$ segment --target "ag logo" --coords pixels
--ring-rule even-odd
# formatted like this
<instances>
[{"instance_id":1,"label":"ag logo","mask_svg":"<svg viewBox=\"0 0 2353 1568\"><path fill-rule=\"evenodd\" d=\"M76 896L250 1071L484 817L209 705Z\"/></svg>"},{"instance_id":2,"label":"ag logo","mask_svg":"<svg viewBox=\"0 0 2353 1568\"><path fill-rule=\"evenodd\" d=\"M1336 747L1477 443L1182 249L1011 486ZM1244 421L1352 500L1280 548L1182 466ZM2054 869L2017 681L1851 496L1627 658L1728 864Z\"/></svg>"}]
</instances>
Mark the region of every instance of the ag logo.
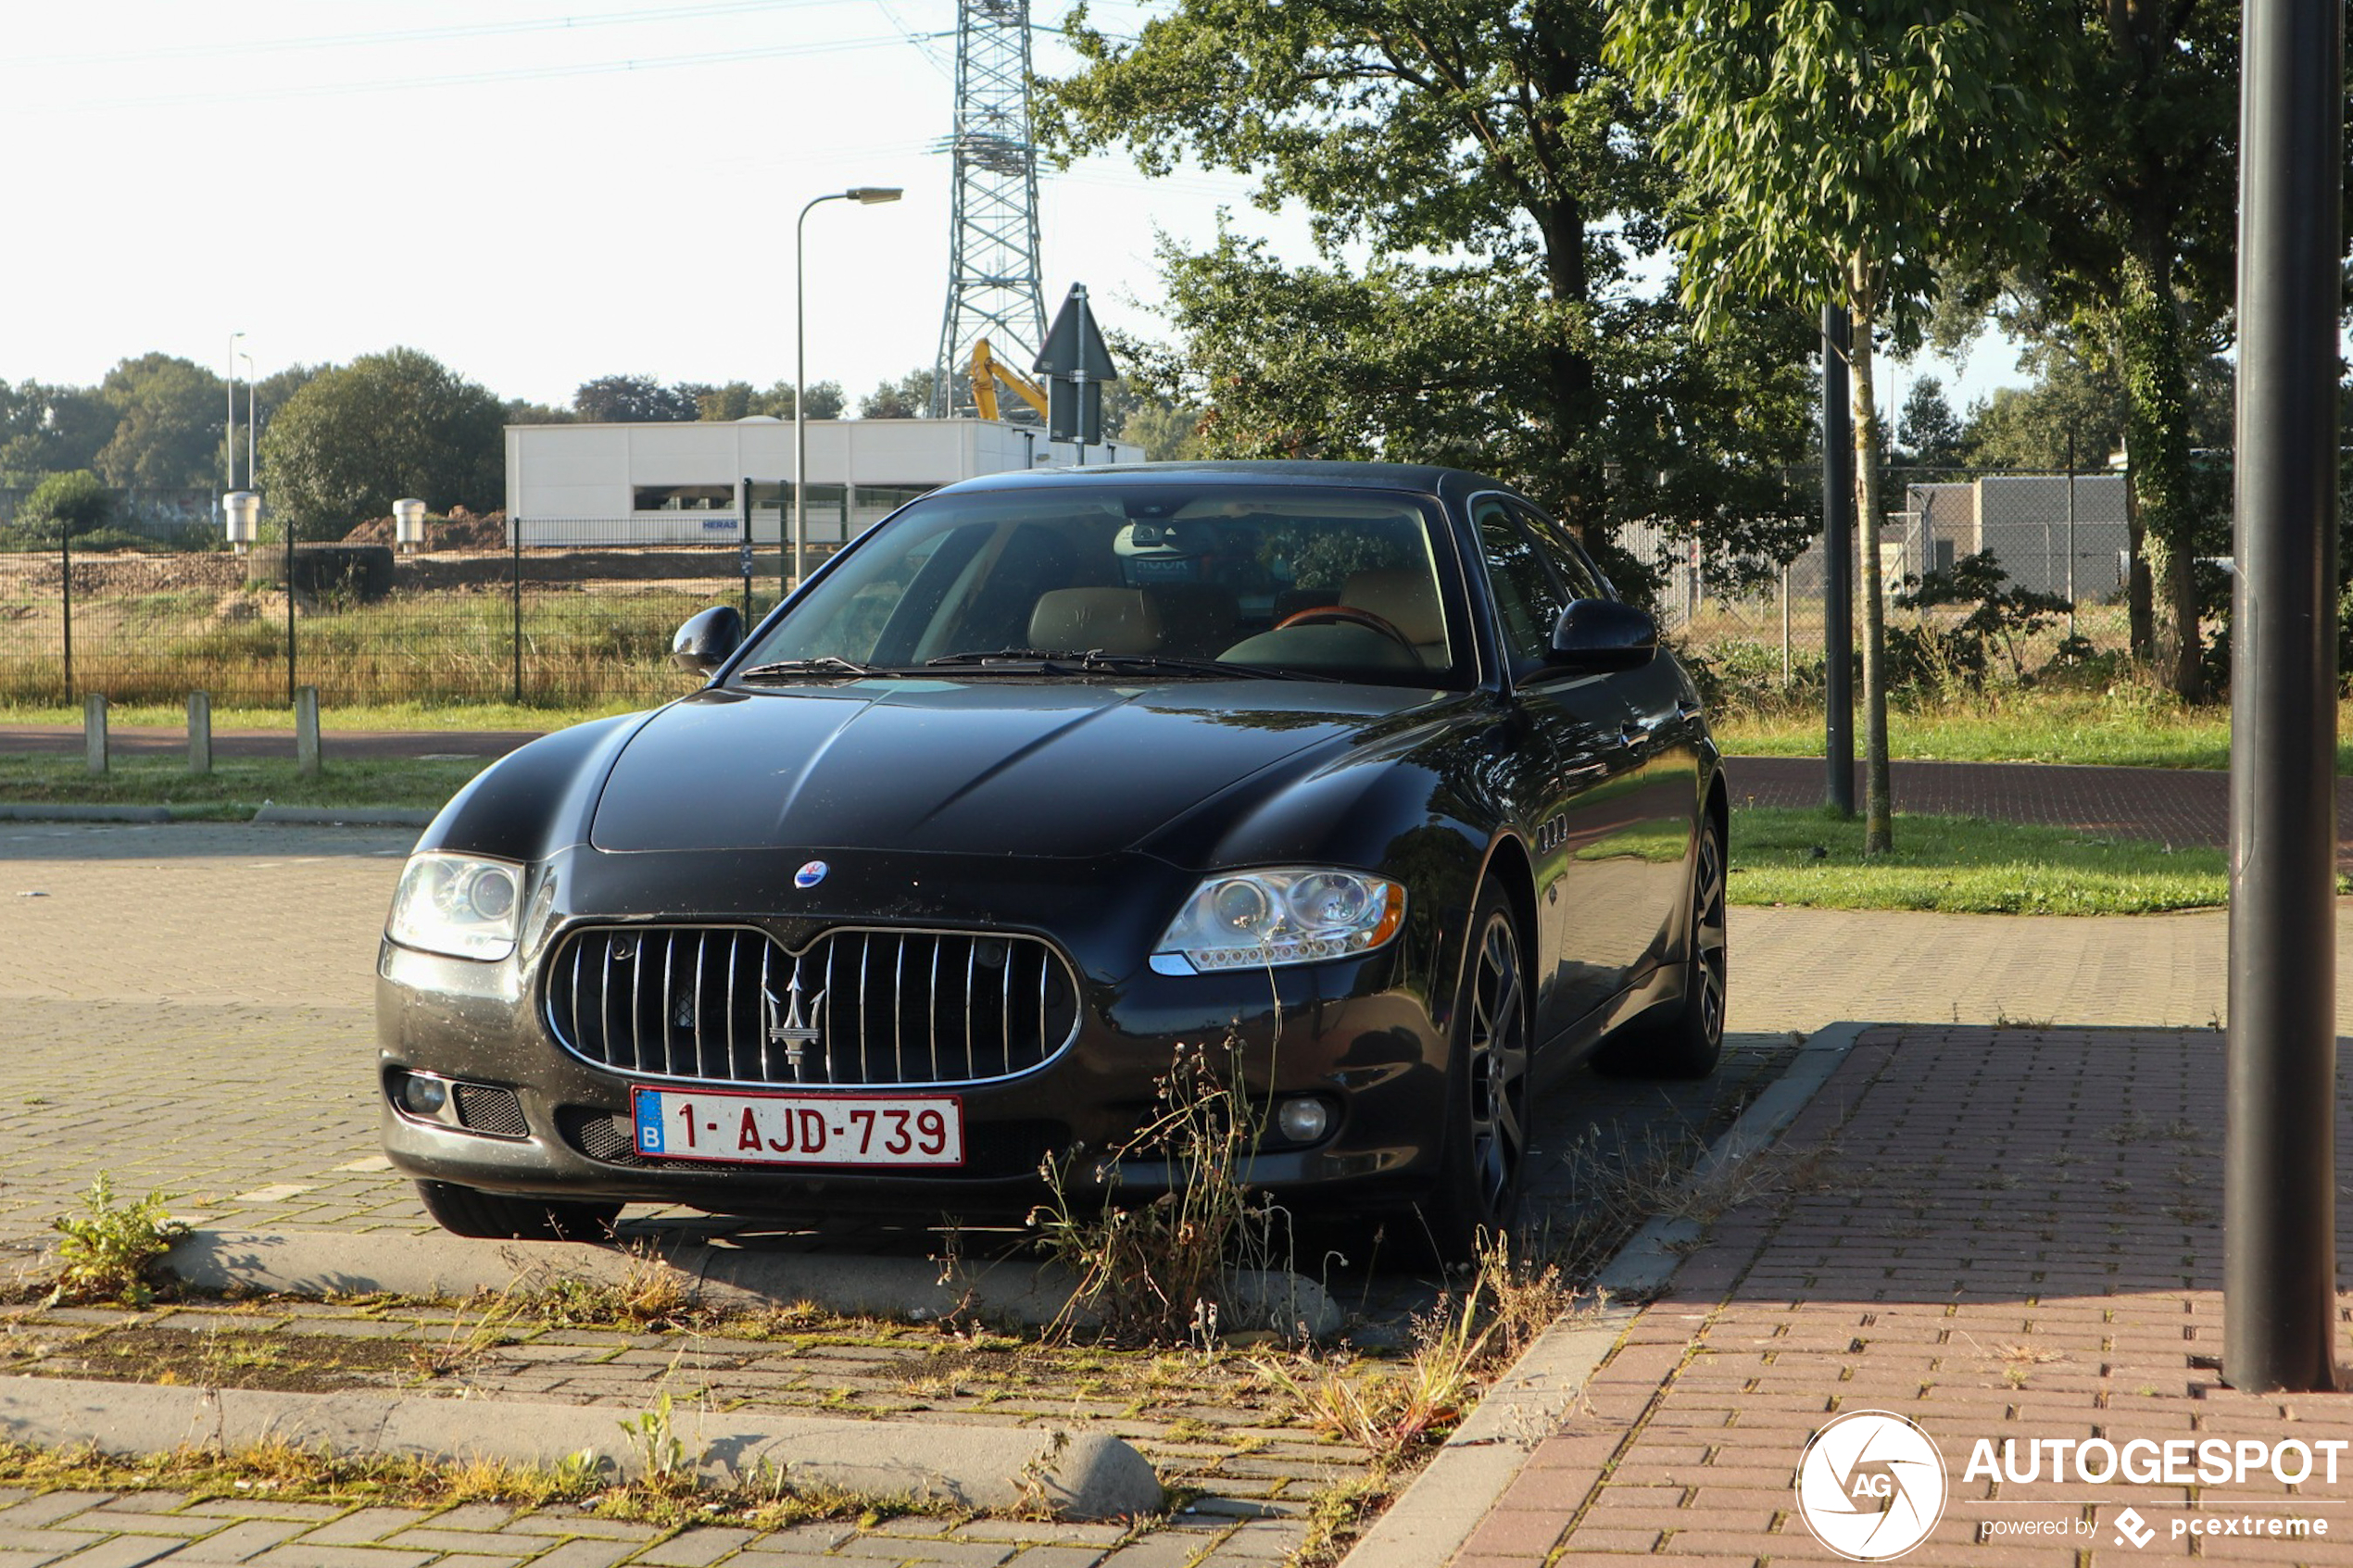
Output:
<instances>
[{"instance_id":1,"label":"ag logo","mask_svg":"<svg viewBox=\"0 0 2353 1568\"><path fill-rule=\"evenodd\" d=\"M1795 1489L1799 1513L1815 1537L1836 1554L1856 1561L1878 1562L1901 1556L1924 1540L1939 1520L1946 1499L1946 1473L1939 1451L1923 1429L1901 1416L1879 1411L1858 1411L1839 1416L1819 1430L1806 1447L1798 1470Z\"/></svg>"}]
</instances>

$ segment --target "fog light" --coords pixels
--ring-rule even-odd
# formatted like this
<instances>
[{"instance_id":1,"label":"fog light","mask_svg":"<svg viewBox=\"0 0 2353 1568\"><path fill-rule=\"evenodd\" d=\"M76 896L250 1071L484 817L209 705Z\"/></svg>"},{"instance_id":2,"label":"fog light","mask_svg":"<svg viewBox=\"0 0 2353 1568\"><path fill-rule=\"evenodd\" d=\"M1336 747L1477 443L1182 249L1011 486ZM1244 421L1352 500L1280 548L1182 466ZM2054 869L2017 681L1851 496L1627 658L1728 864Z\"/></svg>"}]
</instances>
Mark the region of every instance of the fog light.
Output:
<instances>
[{"instance_id":1,"label":"fog light","mask_svg":"<svg viewBox=\"0 0 2353 1568\"><path fill-rule=\"evenodd\" d=\"M403 1109L415 1115L436 1116L447 1103L447 1087L439 1080L413 1074L402 1076L397 1092L399 1102Z\"/></svg>"},{"instance_id":2,"label":"fog light","mask_svg":"<svg viewBox=\"0 0 2353 1568\"><path fill-rule=\"evenodd\" d=\"M1287 1140L1298 1143L1311 1143L1321 1138L1329 1127L1330 1114L1324 1101L1315 1098L1298 1098L1284 1102L1277 1110L1277 1128Z\"/></svg>"}]
</instances>

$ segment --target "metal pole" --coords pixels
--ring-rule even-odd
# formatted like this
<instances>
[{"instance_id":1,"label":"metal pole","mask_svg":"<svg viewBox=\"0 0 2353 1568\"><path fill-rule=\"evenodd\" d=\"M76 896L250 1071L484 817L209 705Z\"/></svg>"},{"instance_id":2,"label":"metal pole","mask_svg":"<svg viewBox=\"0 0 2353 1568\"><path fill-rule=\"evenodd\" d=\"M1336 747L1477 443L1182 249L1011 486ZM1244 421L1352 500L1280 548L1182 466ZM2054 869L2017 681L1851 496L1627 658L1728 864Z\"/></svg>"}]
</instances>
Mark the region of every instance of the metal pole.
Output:
<instances>
[{"instance_id":1,"label":"metal pole","mask_svg":"<svg viewBox=\"0 0 2353 1568\"><path fill-rule=\"evenodd\" d=\"M2334 1003L2335 511L2343 18L2338 0L2248 0L2243 11L2235 546L2225 1208L2225 1380L2241 1391L2325 1390L2334 1386L2335 1030Z\"/></svg>"},{"instance_id":2,"label":"metal pole","mask_svg":"<svg viewBox=\"0 0 2353 1568\"><path fill-rule=\"evenodd\" d=\"M1791 572L1790 564L1786 561L1781 564L1780 571L1782 684L1785 690L1790 684L1792 680L1792 657Z\"/></svg>"},{"instance_id":3,"label":"metal pole","mask_svg":"<svg viewBox=\"0 0 2353 1568\"><path fill-rule=\"evenodd\" d=\"M2067 550L2066 594L2069 602L2068 620L2068 635L2071 639L2077 635L2075 571L2077 544L2076 524L2076 486L2077 457L2074 433L2070 430L2068 434L2067 454L2066 531Z\"/></svg>"},{"instance_id":4,"label":"metal pole","mask_svg":"<svg viewBox=\"0 0 2353 1568\"><path fill-rule=\"evenodd\" d=\"M230 334L226 376L226 419L223 445L227 482L225 489L231 493L236 490L233 435L234 432L234 398L237 344L245 334L240 331Z\"/></svg>"},{"instance_id":5,"label":"metal pole","mask_svg":"<svg viewBox=\"0 0 2353 1568\"><path fill-rule=\"evenodd\" d=\"M522 701L522 639L521 607L522 555L521 538L521 522L518 519L512 525L512 701L519 707Z\"/></svg>"},{"instance_id":6,"label":"metal pole","mask_svg":"<svg viewBox=\"0 0 2353 1568\"><path fill-rule=\"evenodd\" d=\"M1849 818L1855 811L1853 710L1854 495L1853 441L1846 389L1850 323L1844 307L1830 304L1822 309L1823 359L1822 415L1825 583L1824 586L1827 804Z\"/></svg>"},{"instance_id":7,"label":"metal pole","mask_svg":"<svg viewBox=\"0 0 2353 1568\"><path fill-rule=\"evenodd\" d=\"M847 199L847 192L835 192L812 199L801 210L796 224L795 268L795 337L796 341L794 508L789 577L785 591L797 586L803 577L807 483L804 257L805 221L811 210L827 201Z\"/></svg>"},{"instance_id":8,"label":"metal pole","mask_svg":"<svg viewBox=\"0 0 2353 1568\"><path fill-rule=\"evenodd\" d=\"M72 660L72 598L70 567L70 525L61 521L61 583L63 595L63 665L65 698L69 704L72 703L74 693Z\"/></svg>"},{"instance_id":9,"label":"metal pole","mask_svg":"<svg viewBox=\"0 0 2353 1568\"><path fill-rule=\"evenodd\" d=\"M244 360L246 369L248 455L247 479L248 488L258 488L257 437L257 386L252 358L248 353L238 356Z\"/></svg>"},{"instance_id":10,"label":"metal pole","mask_svg":"<svg viewBox=\"0 0 2353 1568\"><path fill-rule=\"evenodd\" d=\"M287 661L287 696L290 708L296 702L296 558L295 536L291 520L283 522L285 539Z\"/></svg>"}]
</instances>

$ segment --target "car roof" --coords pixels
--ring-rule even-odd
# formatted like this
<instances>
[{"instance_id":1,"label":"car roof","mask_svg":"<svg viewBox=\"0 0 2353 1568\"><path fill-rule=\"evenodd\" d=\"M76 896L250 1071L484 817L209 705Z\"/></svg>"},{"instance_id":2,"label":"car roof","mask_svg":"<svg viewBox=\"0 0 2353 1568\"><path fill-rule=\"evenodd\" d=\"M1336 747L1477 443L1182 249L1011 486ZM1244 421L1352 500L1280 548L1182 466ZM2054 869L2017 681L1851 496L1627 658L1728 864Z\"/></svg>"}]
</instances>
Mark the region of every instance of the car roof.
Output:
<instances>
[{"instance_id":1,"label":"car roof","mask_svg":"<svg viewBox=\"0 0 2353 1568\"><path fill-rule=\"evenodd\" d=\"M958 492L1115 483L1141 480L1222 484L1281 484L1401 489L1456 501L1478 491L1512 489L1502 482L1466 470L1433 465L1365 461L1296 460L1198 460L1036 469L975 477L942 488Z\"/></svg>"}]
</instances>

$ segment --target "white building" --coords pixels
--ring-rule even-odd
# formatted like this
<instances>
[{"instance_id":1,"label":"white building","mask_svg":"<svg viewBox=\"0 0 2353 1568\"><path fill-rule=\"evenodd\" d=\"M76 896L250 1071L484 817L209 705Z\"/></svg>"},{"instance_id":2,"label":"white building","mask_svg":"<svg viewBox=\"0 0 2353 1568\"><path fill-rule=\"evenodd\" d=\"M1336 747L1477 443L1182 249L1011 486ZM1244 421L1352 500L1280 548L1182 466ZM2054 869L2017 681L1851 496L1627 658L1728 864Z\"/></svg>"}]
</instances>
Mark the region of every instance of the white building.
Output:
<instances>
[{"instance_id":1,"label":"white building","mask_svg":"<svg viewBox=\"0 0 2353 1568\"><path fill-rule=\"evenodd\" d=\"M509 535L525 544L574 544L592 534L600 543L662 544L736 539L747 516L752 543L774 546L786 535L794 482L794 426L768 416L728 421L510 425L506 431ZM836 546L918 495L963 478L1077 462L1076 447L1048 441L1043 431L975 419L812 420L806 424L809 466L807 541L813 546ZM1114 441L1085 450L1088 464L1141 460L1141 447Z\"/></svg>"}]
</instances>

